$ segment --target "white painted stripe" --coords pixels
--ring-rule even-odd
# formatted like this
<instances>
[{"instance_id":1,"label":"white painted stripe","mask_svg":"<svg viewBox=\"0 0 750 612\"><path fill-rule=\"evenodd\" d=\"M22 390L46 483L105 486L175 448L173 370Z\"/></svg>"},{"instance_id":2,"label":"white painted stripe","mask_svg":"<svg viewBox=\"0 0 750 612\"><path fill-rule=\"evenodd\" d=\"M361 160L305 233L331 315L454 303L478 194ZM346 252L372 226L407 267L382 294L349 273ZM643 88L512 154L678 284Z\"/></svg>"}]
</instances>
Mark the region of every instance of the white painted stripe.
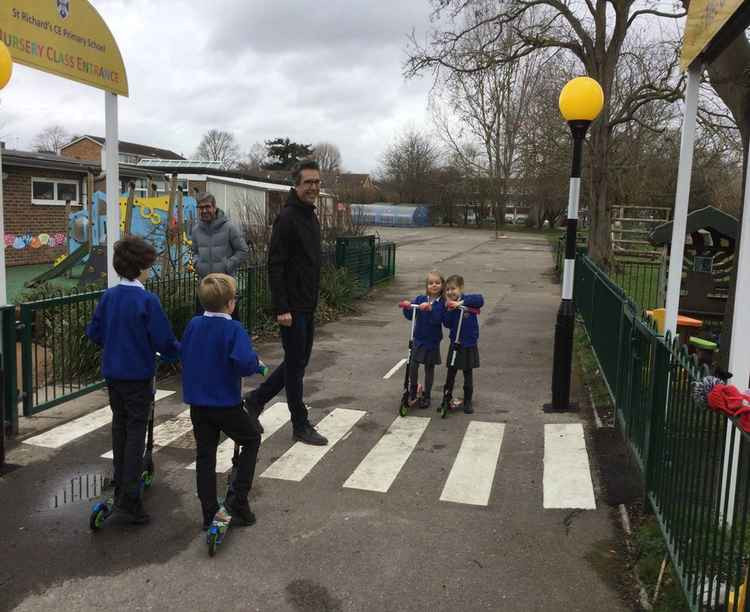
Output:
<instances>
[{"instance_id":1,"label":"white painted stripe","mask_svg":"<svg viewBox=\"0 0 750 612\"><path fill-rule=\"evenodd\" d=\"M157 426L154 427L154 452L158 451L160 447L165 447L192 430L192 423L190 417L190 410L187 409L174 417ZM113 453L111 450L101 456L105 458L113 459Z\"/></svg>"},{"instance_id":2,"label":"white painted stripe","mask_svg":"<svg viewBox=\"0 0 750 612\"><path fill-rule=\"evenodd\" d=\"M566 259L564 261L563 275L562 294L562 299L572 299L574 283L574 275L575 259L570 260Z\"/></svg>"},{"instance_id":3,"label":"white painted stripe","mask_svg":"<svg viewBox=\"0 0 750 612\"><path fill-rule=\"evenodd\" d=\"M471 421L467 428L458 453L439 500L452 502L484 506L488 505L504 434L505 423Z\"/></svg>"},{"instance_id":4,"label":"white painted stripe","mask_svg":"<svg viewBox=\"0 0 750 612\"><path fill-rule=\"evenodd\" d=\"M386 380L395 374L407 361L406 357L405 358L400 360L400 361L383 376L383 379Z\"/></svg>"},{"instance_id":5,"label":"white painted stripe","mask_svg":"<svg viewBox=\"0 0 750 612\"><path fill-rule=\"evenodd\" d=\"M387 492L393 482L418 443L431 419L423 417L398 417L393 422L386 433L371 450L344 484L343 487L382 492Z\"/></svg>"},{"instance_id":6,"label":"white painted stripe","mask_svg":"<svg viewBox=\"0 0 750 612\"><path fill-rule=\"evenodd\" d=\"M567 212L567 219L578 219L578 207L580 196L580 177L571 177L569 185L569 200Z\"/></svg>"},{"instance_id":7,"label":"white painted stripe","mask_svg":"<svg viewBox=\"0 0 750 612\"><path fill-rule=\"evenodd\" d=\"M571 423L567 424L545 424L545 446L543 484L543 505L545 509L567 508L596 509L596 506L583 429L581 423Z\"/></svg>"},{"instance_id":8,"label":"white painted stripe","mask_svg":"<svg viewBox=\"0 0 750 612\"><path fill-rule=\"evenodd\" d=\"M363 411L337 408L319 422L316 428L320 434L328 438L328 446L312 446L299 442L294 445L274 463L269 466L260 477L273 478L300 482L332 447L349 432L353 425L367 412Z\"/></svg>"},{"instance_id":9,"label":"white painted stripe","mask_svg":"<svg viewBox=\"0 0 750 612\"><path fill-rule=\"evenodd\" d=\"M286 402L278 402L263 411L259 418L259 420L264 429L261 439L261 444L290 420L290 414ZM232 465L232 458L234 450L234 443L231 439L227 439L217 447L217 452L216 473L222 473L228 471ZM185 469L195 470L197 465L193 462Z\"/></svg>"},{"instance_id":10,"label":"white painted stripe","mask_svg":"<svg viewBox=\"0 0 750 612\"><path fill-rule=\"evenodd\" d=\"M49 448L58 448L87 434L103 426L111 423L112 413L109 405L100 409L67 422L48 431L23 441L26 444ZM176 391L156 390L155 401L173 395Z\"/></svg>"}]
</instances>

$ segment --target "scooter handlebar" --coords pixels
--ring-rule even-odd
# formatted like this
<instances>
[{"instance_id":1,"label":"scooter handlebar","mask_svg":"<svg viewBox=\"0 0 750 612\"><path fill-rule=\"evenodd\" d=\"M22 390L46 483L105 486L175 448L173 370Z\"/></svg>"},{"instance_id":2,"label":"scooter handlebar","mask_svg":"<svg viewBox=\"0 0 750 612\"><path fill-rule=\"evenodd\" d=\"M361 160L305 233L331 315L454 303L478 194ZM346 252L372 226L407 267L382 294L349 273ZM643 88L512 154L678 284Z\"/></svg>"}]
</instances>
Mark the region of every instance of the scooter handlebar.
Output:
<instances>
[{"instance_id":1,"label":"scooter handlebar","mask_svg":"<svg viewBox=\"0 0 750 612\"><path fill-rule=\"evenodd\" d=\"M398 306L403 309L419 309L421 305L412 303L408 300L403 300L399 302Z\"/></svg>"}]
</instances>

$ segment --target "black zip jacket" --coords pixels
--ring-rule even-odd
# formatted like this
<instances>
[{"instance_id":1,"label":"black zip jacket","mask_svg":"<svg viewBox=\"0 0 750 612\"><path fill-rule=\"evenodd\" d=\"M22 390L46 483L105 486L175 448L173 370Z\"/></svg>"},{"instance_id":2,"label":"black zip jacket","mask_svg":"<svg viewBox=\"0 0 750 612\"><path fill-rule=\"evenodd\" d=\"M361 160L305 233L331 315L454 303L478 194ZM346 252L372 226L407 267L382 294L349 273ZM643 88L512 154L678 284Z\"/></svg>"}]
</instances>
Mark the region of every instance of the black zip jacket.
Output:
<instances>
[{"instance_id":1,"label":"black zip jacket","mask_svg":"<svg viewBox=\"0 0 750 612\"><path fill-rule=\"evenodd\" d=\"M268 255L269 281L274 311L278 314L290 312L311 313L315 311L318 301L321 263L321 239L320 226L315 213L315 207L300 201L295 190L291 189L285 206L274 220Z\"/></svg>"}]
</instances>

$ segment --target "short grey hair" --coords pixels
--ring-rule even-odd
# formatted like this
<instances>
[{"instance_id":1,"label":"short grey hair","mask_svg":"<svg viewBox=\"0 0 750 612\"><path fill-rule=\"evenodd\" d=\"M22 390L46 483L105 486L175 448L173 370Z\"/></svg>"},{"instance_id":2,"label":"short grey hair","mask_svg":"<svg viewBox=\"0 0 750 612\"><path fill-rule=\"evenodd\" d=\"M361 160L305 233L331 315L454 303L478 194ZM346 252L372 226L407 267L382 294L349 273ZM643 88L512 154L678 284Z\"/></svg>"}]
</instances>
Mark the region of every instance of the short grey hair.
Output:
<instances>
[{"instance_id":1,"label":"short grey hair","mask_svg":"<svg viewBox=\"0 0 750 612\"><path fill-rule=\"evenodd\" d=\"M317 161L313 159L306 159L298 162L294 167L292 171L292 178L294 182L294 185L299 185L302 171L307 169L308 170L313 170L320 171L320 167Z\"/></svg>"},{"instance_id":2,"label":"short grey hair","mask_svg":"<svg viewBox=\"0 0 750 612\"><path fill-rule=\"evenodd\" d=\"M208 201L214 206L216 206L216 202L215 198L211 193L207 192L201 192L198 196L196 200L197 204L200 204L201 202Z\"/></svg>"}]
</instances>

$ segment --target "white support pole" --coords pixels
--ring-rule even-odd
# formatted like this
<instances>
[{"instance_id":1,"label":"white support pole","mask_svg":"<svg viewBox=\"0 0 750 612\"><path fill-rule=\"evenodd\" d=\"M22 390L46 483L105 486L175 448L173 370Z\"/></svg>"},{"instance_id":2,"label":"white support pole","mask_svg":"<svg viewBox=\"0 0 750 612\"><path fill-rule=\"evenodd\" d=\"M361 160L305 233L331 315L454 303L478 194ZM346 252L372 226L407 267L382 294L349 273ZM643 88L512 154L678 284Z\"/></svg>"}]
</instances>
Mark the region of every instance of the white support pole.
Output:
<instances>
[{"instance_id":1,"label":"white support pole","mask_svg":"<svg viewBox=\"0 0 750 612\"><path fill-rule=\"evenodd\" d=\"M117 95L109 92L105 92L105 144L106 190L107 240L107 279L109 288L116 285L119 280L113 266L114 245L120 236L120 214L119 199L120 195L119 174L119 158L118 153L119 145Z\"/></svg>"},{"instance_id":2,"label":"white support pole","mask_svg":"<svg viewBox=\"0 0 750 612\"><path fill-rule=\"evenodd\" d=\"M674 215L667 286L665 324L665 334L668 329L674 338L676 332L680 293L686 229L695 137L699 82L702 67L698 61L688 69L685 99L685 108L682 129Z\"/></svg>"},{"instance_id":3,"label":"white support pole","mask_svg":"<svg viewBox=\"0 0 750 612\"><path fill-rule=\"evenodd\" d=\"M2 162L2 156L4 144L0 142L0 238L3 242L0 246L0 307L7 304L6 269L5 258L4 206L3 195ZM0 422L2 422L1 417Z\"/></svg>"},{"instance_id":4,"label":"white support pole","mask_svg":"<svg viewBox=\"0 0 750 612\"><path fill-rule=\"evenodd\" d=\"M741 223L740 239L736 260L736 281L733 312L731 342L728 369L733 375L731 382L742 391L746 390L750 379L750 352L747 348L747 343L750 338L750 310L746 305L750 303L750 175L746 172L743 212ZM725 493L730 501L727 510L727 521L731 524L733 519L736 491L736 486L741 436L737 428L728 423L725 446L721 493L721 508L723 512ZM730 457L729 450L734 437L732 456ZM729 479L729 486L727 491L727 479Z\"/></svg>"}]
</instances>

